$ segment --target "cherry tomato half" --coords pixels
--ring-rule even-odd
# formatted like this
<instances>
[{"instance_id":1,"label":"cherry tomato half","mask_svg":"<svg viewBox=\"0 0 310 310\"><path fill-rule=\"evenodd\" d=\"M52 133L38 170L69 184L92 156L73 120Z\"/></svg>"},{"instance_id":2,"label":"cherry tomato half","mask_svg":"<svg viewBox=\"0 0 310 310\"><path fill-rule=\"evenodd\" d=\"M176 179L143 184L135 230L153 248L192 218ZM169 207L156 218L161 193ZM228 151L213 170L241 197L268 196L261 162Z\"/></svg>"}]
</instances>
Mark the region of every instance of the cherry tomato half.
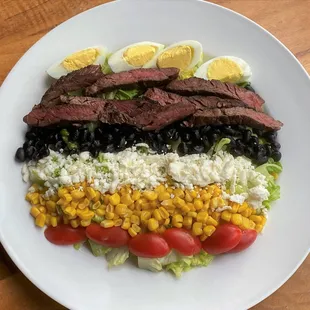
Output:
<instances>
[{"instance_id":1,"label":"cherry tomato half","mask_svg":"<svg viewBox=\"0 0 310 310\"><path fill-rule=\"evenodd\" d=\"M194 236L191 235L191 233L184 229L178 228L171 228L166 230L163 234L164 239L166 240L169 246L177 251L183 255L188 256L194 255L200 252L201 248L201 243L198 237Z\"/></svg>"},{"instance_id":2,"label":"cherry tomato half","mask_svg":"<svg viewBox=\"0 0 310 310\"><path fill-rule=\"evenodd\" d=\"M117 248L122 246L127 245L130 238L128 232L119 227L114 227L106 228L102 227L98 224L92 223L86 229L86 234L88 238L94 241L99 244L109 247Z\"/></svg>"},{"instance_id":3,"label":"cherry tomato half","mask_svg":"<svg viewBox=\"0 0 310 310\"><path fill-rule=\"evenodd\" d=\"M256 231L252 229L247 229L249 230L243 230L240 242L238 243L236 247L229 251L229 253L235 253L240 252L246 249L253 244L257 237L257 233Z\"/></svg>"},{"instance_id":4,"label":"cherry tomato half","mask_svg":"<svg viewBox=\"0 0 310 310\"><path fill-rule=\"evenodd\" d=\"M84 227L72 228L71 226L63 224L61 224L55 227L49 226L44 232L44 234L47 240L52 243L58 245L70 245L84 241L87 239Z\"/></svg>"},{"instance_id":5,"label":"cherry tomato half","mask_svg":"<svg viewBox=\"0 0 310 310\"><path fill-rule=\"evenodd\" d=\"M207 253L215 255L224 253L229 251L238 245L241 239L242 233L240 228L232 224L226 223L228 224L223 224L218 227L213 234L209 237L202 243L202 247Z\"/></svg>"},{"instance_id":6,"label":"cherry tomato half","mask_svg":"<svg viewBox=\"0 0 310 310\"><path fill-rule=\"evenodd\" d=\"M144 234L140 234L130 240L128 246L130 252L137 256L148 258L158 258L166 256L170 251L169 245L163 237L158 234L152 233L148 233Z\"/></svg>"}]
</instances>

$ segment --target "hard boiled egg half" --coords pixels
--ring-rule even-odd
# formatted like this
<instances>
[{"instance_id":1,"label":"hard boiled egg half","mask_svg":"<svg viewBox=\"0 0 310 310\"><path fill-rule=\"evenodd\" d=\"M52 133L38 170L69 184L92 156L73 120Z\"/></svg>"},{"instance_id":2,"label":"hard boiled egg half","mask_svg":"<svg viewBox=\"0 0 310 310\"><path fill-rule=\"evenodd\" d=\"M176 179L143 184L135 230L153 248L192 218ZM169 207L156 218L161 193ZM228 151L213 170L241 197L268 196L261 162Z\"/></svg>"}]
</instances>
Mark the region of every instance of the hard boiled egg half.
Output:
<instances>
[{"instance_id":1,"label":"hard boiled egg half","mask_svg":"<svg viewBox=\"0 0 310 310\"><path fill-rule=\"evenodd\" d=\"M214 79L219 80L223 82L240 83L245 82L250 80L252 74L250 66L246 62L240 58L232 56L221 56L212 59L206 62L199 67L195 73L194 76L205 79L210 80Z\"/></svg>"},{"instance_id":2,"label":"hard boiled egg half","mask_svg":"<svg viewBox=\"0 0 310 310\"><path fill-rule=\"evenodd\" d=\"M140 42L129 45L117 51L110 56L108 60L108 63L112 71L115 72L127 71L140 68L147 68L154 67L153 61L157 56L164 48L164 45L158 43L147 41L143 41L145 42Z\"/></svg>"},{"instance_id":3,"label":"hard boiled egg half","mask_svg":"<svg viewBox=\"0 0 310 310\"><path fill-rule=\"evenodd\" d=\"M153 62L152 66L160 68L175 67L180 69L180 71L185 71L190 70L194 68L201 63L203 55L202 46L200 42L193 40L184 40L186 41L181 41L173 44L165 48L158 56Z\"/></svg>"},{"instance_id":4,"label":"hard boiled egg half","mask_svg":"<svg viewBox=\"0 0 310 310\"><path fill-rule=\"evenodd\" d=\"M50 76L56 79L71 72L85 67L92 64L96 65L100 64L104 64L107 56L108 52L107 48L100 46L94 46L81 50L69 55L60 61L52 65L47 71Z\"/></svg>"}]
</instances>

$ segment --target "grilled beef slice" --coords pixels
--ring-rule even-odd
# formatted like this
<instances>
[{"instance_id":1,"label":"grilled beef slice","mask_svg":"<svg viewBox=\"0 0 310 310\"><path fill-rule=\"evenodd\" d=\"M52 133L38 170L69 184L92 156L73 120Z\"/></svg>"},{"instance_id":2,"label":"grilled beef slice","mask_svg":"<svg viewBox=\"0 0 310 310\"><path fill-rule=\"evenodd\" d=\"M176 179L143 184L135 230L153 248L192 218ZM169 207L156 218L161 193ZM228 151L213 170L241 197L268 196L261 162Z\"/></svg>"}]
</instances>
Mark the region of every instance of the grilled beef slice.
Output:
<instances>
[{"instance_id":1,"label":"grilled beef slice","mask_svg":"<svg viewBox=\"0 0 310 310\"><path fill-rule=\"evenodd\" d=\"M199 95L211 96L215 96L223 98L236 99L242 101L252 108L258 111L262 111L262 105L264 104L264 100L260 96L253 92L246 89L230 83L224 83L217 80L205 80L197 77L193 77L188 79L182 80L177 80L173 81L167 85L166 90L172 92L182 95L188 96Z\"/></svg>"},{"instance_id":2,"label":"grilled beef slice","mask_svg":"<svg viewBox=\"0 0 310 310\"><path fill-rule=\"evenodd\" d=\"M218 109L214 109L202 111L197 111L189 120L186 124L191 127L191 126L216 125L245 125L254 128L268 130L279 130L283 125L281 122L274 119L270 116L264 113L245 108L239 107L234 107L232 108Z\"/></svg>"},{"instance_id":3,"label":"grilled beef slice","mask_svg":"<svg viewBox=\"0 0 310 310\"><path fill-rule=\"evenodd\" d=\"M163 106L170 104L186 103L185 102L193 104L197 109L203 109L201 110L208 109L219 108L242 107L250 107L245 103L236 99L225 99L214 96L188 96L190 97L183 96L173 93L167 92L161 89L155 88L151 88L153 89L148 89L144 96L146 98L154 102L156 102Z\"/></svg>"},{"instance_id":4,"label":"grilled beef slice","mask_svg":"<svg viewBox=\"0 0 310 310\"><path fill-rule=\"evenodd\" d=\"M130 89L140 87L146 88L151 87L158 86L162 86L167 84L178 77L179 69L175 68L167 68L159 69L152 68L148 69L139 69L106 75L98 80L92 85L86 88L86 92L85 92L87 96L92 96L100 92L107 92L119 88L126 89Z\"/></svg>"},{"instance_id":5,"label":"grilled beef slice","mask_svg":"<svg viewBox=\"0 0 310 310\"><path fill-rule=\"evenodd\" d=\"M43 107L48 107L56 105L60 103L60 96L68 93L69 92L79 90L86 87L91 85L97 81L97 80L105 75L102 73L100 65L90 65L86 67L72 72L62 77L53 83L50 88L46 91L41 100L40 105L45 106Z\"/></svg>"}]
</instances>

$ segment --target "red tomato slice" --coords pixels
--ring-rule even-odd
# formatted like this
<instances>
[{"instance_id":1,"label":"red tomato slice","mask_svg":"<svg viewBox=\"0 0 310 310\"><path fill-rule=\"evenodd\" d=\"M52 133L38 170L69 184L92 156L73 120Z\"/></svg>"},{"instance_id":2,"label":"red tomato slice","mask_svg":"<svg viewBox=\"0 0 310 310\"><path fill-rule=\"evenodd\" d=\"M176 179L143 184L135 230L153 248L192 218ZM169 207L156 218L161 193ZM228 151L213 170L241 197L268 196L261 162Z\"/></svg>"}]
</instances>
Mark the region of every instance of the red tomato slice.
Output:
<instances>
[{"instance_id":1,"label":"red tomato slice","mask_svg":"<svg viewBox=\"0 0 310 310\"><path fill-rule=\"evenodd\" d=\"M170 251L169 245L163 237L158 234L152 233L147 233L145 234L140 234L130 240L128 245L129 251L135 255L140 257L151 258L158 258L166 256Z\"/></svg>"},{"instance_id":2,"label":"red tomato slice","mask_svg":"<svg viewBox=\"0 0 310 310\"><path fill-rule=\"evenodd\" d=\"M178 228L170 228L172 229L167 229L163 234L164 239L166 240L169 246L177 251L183 255L188 256L194 255L200 252L201 248L201 243L198 237L194 236L191 235L191 233L184 229Z\"/></svg>"},{"instance_id":3,"label":"red tomato slice","mask_svg":"<svg viewBox=\"0 0 310 310\"><path fill-rule=\"evenodd\" d=\"M47 240L52 243L58 245L70 245L84 241L87 239L85 232L85 228L84 227L72 228L71 226L63 224L61 224L55 227L49 226L44 232L44 234Z\"/></svg>"},{"instance_id":4,"label":"red tomato slice","mask_svg":"<svg viewBox=\"0 0 310 310\"><path fill-rule=\"evenodd\" d=\"M223 224L218 227L213 234L209 237L202 243L202 247L207 253L215 255L224 253L229 251L238 245L241 239L242 233L240 228L232 224Z\"/></svg>"},{"instance_id":5,"label":"red tomato slice","mask_svg":"<svg viewBox=\"0 0 310 310\"><path fill-rule=\"evenodd\" d=\"M254 243L257 237L257 233L255 230L249 229L247 230L243 230L242 232L242 236L240 241L237 245L236 247L229 251L229 253L235 253L240 252L246 249Z\"/></svg>"},{"instance_id":6,"label":"red tomato slice","mask_svg":"<svg viewBox=\"0 0 310 310\"><path fill-rule=\"evenodd\" d=\"M128 232L119 227L115 227L107 228L102 227L98 224L92 223L86 229L86 233L87 237L97 243L108 247L112 247L115 248L127 245L130 238Z\"/></svg>"}]
</instances>

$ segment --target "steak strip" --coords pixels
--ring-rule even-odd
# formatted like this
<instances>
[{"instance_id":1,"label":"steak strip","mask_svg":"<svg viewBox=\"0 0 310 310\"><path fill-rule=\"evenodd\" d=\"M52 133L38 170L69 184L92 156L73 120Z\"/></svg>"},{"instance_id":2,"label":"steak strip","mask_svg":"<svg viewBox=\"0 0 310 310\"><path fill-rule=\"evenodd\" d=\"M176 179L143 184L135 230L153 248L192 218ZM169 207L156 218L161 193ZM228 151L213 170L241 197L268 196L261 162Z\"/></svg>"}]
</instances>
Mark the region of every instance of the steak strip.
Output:
<instances>
[{"instance_id":1,"label":"steak strip","mask_svg":"<svg viewBox=\"0 0 310 310\"><path fill-rule=\"evenodd\" d=\"M213 96L191 96L189 97L183 96L173 93L168 92L161 89L155 88L151 88L153 89L148 89L144 96L146 98L150 100L155 103L158 103L163 106L170 104L186 103L190 103L194 105L197 110L200 109L202 110L207 109L219 108L242 107L250 107L245 103L236 99L225 99Z\"/></svg>"},{"instance_id":2,"label":"steak strip","mask_svg":"<svg viewBox=\"0 0 310 310\"><path fill-rule=\"evenodd\" d=\"M60 96L72 91L76 91L84 88L93 84L100 78L105 75L102 73L100 65L91 65L86 67L79 70L74 71L62 77L53 83L50 87L45 93L42 98L40 104L45 107L50 107L61 103Z\"/></svg>"},{"instance_id":3,"label":"steak strip","mask_svg":"<svg viewBox=\"0 0 310 310\"><path fill-rule=\"evenodd\" d=\"M166 90L175 93L182 95L189 96L197 95L210 96L214 96L222 98L236 99L242 101L252 108L258 111L262 111L262 105L264 104L264 100L257 94L246 89L230 83L224 83L217 80L207 80L195 77L183 80L177 80L173 81L167 85Z\"/></svg>"},{"instance_id":4,"label":"steak strip","mask_svg":"<svg viewBox=\"0 0 310 310\"><path fill-rule=\"evenodd\" d=\"M255 111L254 110L240 107L233 107L235 108L215 109L200 111L196 112L185 124L190 127L197 126L197 127L207 125L244 125L255 128L259 129L263 129L268 131L275 130L279 130L283 125L281 122L274 119L270 116L264 113Z\"/></svg>"},{"instance_id":5,"label":"steak strip","mask_svg":"<svg viewBox=\"0 0 310 310\"><path fill-rule=\"evenodd\" d=\"M98 80L92 85L86 88L85 94L88 96L93 96L100 92L106 92L111 91L118 88L127 89L131 89L141 87L145 88L157 86L162 86L167 84L178 77L179 69L175 68L168 68L158 69L152 68L150 69L139 69L106 75Z\"/></svg>"}]
</instances>

